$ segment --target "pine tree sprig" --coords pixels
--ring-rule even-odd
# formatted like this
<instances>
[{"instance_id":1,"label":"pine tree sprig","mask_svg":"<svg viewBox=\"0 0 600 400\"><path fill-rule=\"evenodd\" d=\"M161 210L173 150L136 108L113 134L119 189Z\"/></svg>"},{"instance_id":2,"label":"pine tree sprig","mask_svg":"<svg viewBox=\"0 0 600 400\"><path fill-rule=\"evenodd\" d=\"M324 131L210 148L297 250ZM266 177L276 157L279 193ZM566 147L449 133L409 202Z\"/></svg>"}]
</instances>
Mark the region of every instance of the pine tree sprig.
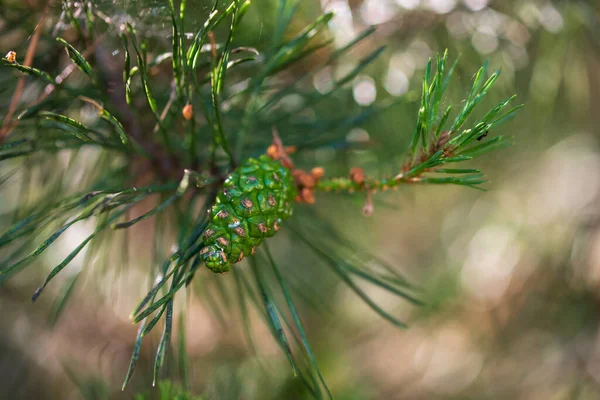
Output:
<instances>
[{"instance_id":1,"label":"pine tree sprig","mask_svg":"<svg viewBox=\"0 0 600 400\"><path fill-rule=\"evenodd\" d=\"M198 282L208 306L223 325L238 308L249 347L255 349L250 330L249 304L256 308L288 360L294 373L315 397L333 397L308 341L294 297L316 303L296 272L284 270L265 244L258 257L250 257L261 242L238 232L235 239L248 244L249 270L236 269L231 287L221 275L201 276L208 229L218 216L205 211L224 201L233 179L240 179L231 189L240 195L231 204L243 226L265 230L265 225L250 225L252 207L268 205L266 187L275 177L249 174L257 170L272 172L274 159L290 178L284 188L287 194L298 190L297 202L314 203L313 191L365 192L372 208L371 194L409 184L453 184L479 189L486 181L481 169L448 167L509 144L509 138L488 136L496 126L512 117L520 106L510 108L513 96L476 119L474 111L498 79L498 72L486 77L487 63L477 73L466 99L455 116L452 107L442 107L457 61L450 66L447 51L426 65L415 127L398 174L377 180L356 167L348 177L333 178L301 171L292 163L292 152L309 153L324 145L342 151L349 148L344 134L386 109L409 101L405 98L376 104L350 113L306 120L297 117L350 93L350 84L385 52L384 46L374 46L342 77L332 78L329 90L323 93L305 84L316 73L338 61L375 31L369 28L343 47L330 51L324 63L290 81L283 72L333 43L326 30L334 15L325 12L287 40L286 32L301 1L280 0L270 45L264 51L239 45L241 21L252 2L232 0L221 11L218 0L191 42L186 39L187 1L168 0L172 36L168 49L158 48L131 22L117 38L123 49L122 70L116 74L102 62L105 51L98 43L96 12L94 3L81 4L83 13L73 13L74 3L65 7L66 16L77 35L76 40L52 39L68 52L62 57L85 76L79 87L69 87L60 76L4 58L1 64L33 77L29 84L52 86L52 94L26 106L19 116L21 122L10 142L0 142L0 161L22 163L26 172L16 219L0 235L0 249L10 249L11 255L0 261L0 283L39 259L72 225L85 220L94 221L93 231L51 272L33 296L34 301L87 245L89 258L103 250L102 238L152 218L156 222L150 290L131 312L132 323L140 323L123 389L133 377L143 338L162 323L162 332L153 363L153 383L159 383L171 348L175 295L193 282ZM306 211L294 205L292 193L285 207L300 214L290 225L292 234L377 314L402 329L407 324L379 304L361 285L369 285L417 306L421 305L419 289L383 259L340 235L318 215L318 205ZM75 158L84 147L100 152L99 160L88 164L75 195L67 182L73 174L73 159L64 167L54 160L27 167L28 161L62 152ZM78 279L79 273L65 284L55 310L58 316ZM133 210L141 201L157 193L161 197L149 211L134 214ZM51 200L30 202L25 194L31 182ZM169 226L176 226L176 249L169 254L163 247ZM82 102L95 108L98 114L82 122L76 117ZM164 69L169 60L171 67L164 86L153 79L154 70ZM282 99L297 94L303 101L291 110L281 106ZM185 338L180 336L179 359L181 372L186 375ZM55 172L54 180L37 180L33 173L45 169ZM268 223L278 230L283 218L280 209ZM273 125L281 129L288 149L277 135L269 135ZM30 244L38 234L49 235L31 251ZM248 159L265 153L270 157L252 164ZM237 164L248 170L240 175Z\"/></svg>"},{"instance_id":2,"label":"pine tree sprig","mask_svg":"<svg viewBox=\"0 0 600 400\"><path fill-rule=\"evenodd\" d=\"M421 99L416 125L402 169L396 176L377 179L366 176L360 167L352 170L349 177L321 178L314 185L315 190L353 193L358 192L368 192L368 196L365 210L370 210L373 206L369 195L375 192L396 189L399 185L408 183L433 184L454 184L482 190L481 185L487 182L480 169L462 169L442 168L446 164L470 160L487 152L510 144L510 139L500 136L486 139L490 132L494 127L512 117L522 106L516 106L501 114L516 97L512 96L491 109L485 116L472 122L471 128L460 130L472 114L474 110L491 88L498 78L500 71L495 72L484 82L487 63L478 71L462 108L456 117L450 130L444 131L444 126L450 117L452 107L448 106L441 114L439 106L457 63L446 73L448 51L441 56L437 55L437 70L431 78L432 63L431 58L427 65L423 79ZM437 174L457 174L454 176L441 177Z\"/></svg>"}]
</instances>

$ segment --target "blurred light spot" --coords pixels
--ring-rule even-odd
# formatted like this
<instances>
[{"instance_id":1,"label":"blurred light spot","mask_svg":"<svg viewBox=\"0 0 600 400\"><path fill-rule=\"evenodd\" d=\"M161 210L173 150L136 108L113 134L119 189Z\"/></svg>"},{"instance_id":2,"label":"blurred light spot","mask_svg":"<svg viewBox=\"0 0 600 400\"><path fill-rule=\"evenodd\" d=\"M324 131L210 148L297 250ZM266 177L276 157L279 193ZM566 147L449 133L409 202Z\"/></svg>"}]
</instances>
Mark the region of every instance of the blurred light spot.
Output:
<instances>
[{"instance_id":1,"label":"blurred light spot","mask_svg":"<svg viewBox=\"0 0 600 400\"><path fill-rule=\"evenodd\" d=\"M353 85L353 95L355 100L358 104L363 106L367 106L371 104L375 101L377 93L375 83L372 78L365 75L363 75L356 78Z\"/></svg>"},{"instance_id":2,"label":"blurred light spot","mask_svg":"<svg viewBox=\"0 0 600 400\"><path fill-rule=\"evenodd\" d=\"M416 351L414 357L415 365L425 370L421 383L432 391L438 393L456 393L466 388L479 376L483 366L483 357L480 352L475 349L465 329L458 325L446 326L433 337L426 338Z\"/></svg>"},{"instance_id":3,"label":"blurred light spot","mask_svg":"<svg viewBox=\"0 0 600 400\"><path fill-rule=\"evenodd\" d=\"M117 49L115 50L111 53L112 56L116 56L121 52Z\"/></svg>"},{"instance_id":4,"label":"blurred light spot","mask_svg":"<svg viewBox=\"0 0 600 400\"><path fill-rule=\"evenodd\" d=\"M392 2L389 0L365 0L362 4L360 9L360 13L362 18L367 24L374 25L383 23L388 21L393 18L394 14L394 10L392 6Z\"/></svg>"},{"instance_id":5,"label":"blurred light spot","mask_svg":"<svg viewBox=\"0 0 600 400\"><path fill-rule=\"evenodd\" d=\"M470 10L475 11L479 11L483 9L488 6L489 0L463 0L463 2Z\"/></svg>"},{"instance_id":6,"label":"blurred light spot","mask_svg":"<svg viewBox=\"0 0 600 400\"><path fill-rule=\"evenodd\" d=\"M484 303L496 303L502 298L510 282L514 268L520 258L520 248L514 237L514 232L502 226L492 225L484 227L476 233L469 245L468 256L463 268L461 278L463 286L473 298L480 300Z\"/></svg>"},{"instance_id":7,"label":"blurred light spot","mask_svg":"<svg viewBox=\"0 0 600 400\"><path fill-rule=\"evenodd\" d=\"M54 244L52 251L48 252L47 256L49 260L48 266L54 267L65 259L76 247L80 245L83 240L94 232L96 225L93 220L86 220L77 223L63 233L61 237ZM74 276L81 271L86 255L88 248L84 247L72 260L67 267L61 273L63 279Z\"/></svg>"},{"instance_id":8,"label":"blurred light spot","mask_svg":"<svg viewBox=\"0 0 600 400\"><path fill-rule=\"evenodd\" d=\"M284 110L288 112L293 112L301 108L304 103L304 99L301 95L297 94L291 94L283 97L279 102L279 103Z\"/></svg>"},{"instance_id":9,"label":"blurred light spot","mask_svg":"<svg viewBox=\"0 0 600 400\"><path fill-rule=\"evenodd\" d=\"M577 135L566 139L556 145L548 151L543 162L539 168L537 186L528 201L528 215L541 223L548 223L559 217L568 217L579 212L600 194L600 155L594 150L598 144L596 140L586 135Z\"/></svg>"},{"instance_id":10,"label":"blurred light spot","mask_svg":"<svg viewBox=\"0 0 600 400\"><path fill-rule=\"evenodd\" d=\"M470 35L470 30L466 23L467 17L464 13L460 12L455 12L446 17L446 27L448 31L454 38L459 39L464 39Z\"/></svg>"},{"instance_id":11,"label":"blurred light spot","mask_svg":"<svg viewBox=\"0 0 600 400\"><path fill-rule=\"evenodd\" d=\"M329 27L334 34L336 43L338 46L342 46L350 41L355 36L352 12L346 0L340 0L328 1L322 0L324 12L333 12L334 16L329 23Z\"/></svg>"},{"instance_id":12,"label":"blurred light spot","mask_svg":"<svg viewBox=\"0 0 600 400\"><path fill-rule=\"evenodd\" d=\"M562 15L550 4L546 4L540 11L539 18L540 22L545 29L553 33L559 32L563 27L564 23Z\"/></svg>"},{"instance_id":13,"label":"blurred light spot","mask_svg":"<svg viewBox=\"0 0 600 400\"><path fill-rule=\"evenodd\" d=\"M365 143L369 141L370 139L368 132L361 128L353 128L346 136L346 141L352 143Z\"/></svg>"},{"instance_id":14,"label":"blurred light spot","mask_svg":"<svg viewBox=\"0 0 600 400\"><path fill-rule=\"evenodd\" d=\"M429 0L428 5L430 9L437 13L442 14L448 13L453 10L456 5L456 0Z\"/></svg>"},{"instance_id":15,"label":"blurred light spot","mask_svg":"<svg viewBox=\"0 0 600 400\"><path fill-rule=\"evenodd\" d=\"M427 43L421 40L415 39L409 46L407 51L411 54L415 62L415 66L418 68L424 68L427 64L433 52Z\"/></svg>"},{"instance_id":16,"label":"blurred light spot","mask_svg":"<svg viewBox=\"0 0 600 400\"><path fill-rule=\"evenodd\" d=\"M324 94L328 93L332 90L334 86L332 76L332 72L330 67L326 67L316 73L313 79L313 83L315 88L319 93Z\"/></svg>"},{"instance_id":17,"label":"blurred light spot","mask_svg":"<svg viewBox=\"0 0 600 400\"><path fill-rule=\"evenodd\" d=\"M408 78L404 72L400 70L393 68L389 68L384 83L384 88L392 95L397 96L401 96L405 94L408 90L409 86L409 82Z\"/></svg>"},{"instance_id":18,"label":"blurred light spot","mask_svg":"<svg viewBox=\"0 0 600 400\"><path fill-rule=\"evenodd\" d=\"M479 32L475 32L472 38L472 43L474 47L479 53L484 54L489 54L495 51L498 47L499 41L496 35L487 34Z\"/></svg>"},{"instance_id":19,"label":"blurred light spot","mask_svg":"<svg viewBox=\"0 0 600 400\"><path fill-rule=\"evenodd\" d=\"M78 189L85 184L85 178L90 171L90 166L93 166L101 156L101 150L90 147L85 147L78 151L77 155L73 154L65 153L64 154L70 157L68 164L71 169L71 175L68 180L70 186L76 189Z\"/></svg>"},{"instance_id":20,"label":"blurred light spot","mask_svg":"<svg viewBox=\"0 0 600 400\"><path fill-rule=\"evenodd\" d=\"M86 103L80 107L79 112L79 121L85 125L92 125L98 120L99 116L97 108L88 103Z\"/></svg>"},{"instance_id":21,"label":"blurred light spot","mask_svg":"<svg viewBox=\"0 0 600 400\"><path fill-rule=\"evenodd\" d=\"M249 85L250 79L245 79L241 81L233 84L229 86L229 92L232 94L236 94L241 92L247 89Z\"/></svg>"},{"instance_id":22,"label":"blurred light spot","mask_svg":"<svg viewBox=\"0 0 600 400\"><path fill-rule=\"evenodd\" d=\"M405 73L408 78L412 77L415 71L416 66L414 58L409 52L403 53L398 52L393 55L390 60L389 66L392 68L397 69Z\"/></svg>"},{"instance_id":23,"label":"blurred light spot","mask_svg":"<svg viewBox=\"0 0 600 400\"><path fill-rule=\"evenodd\" d=\"M521 47L524 47L530 39L530 35L528 30L526 26L516 21L512 21L507 24L505 31L505 36L514 44Z\"/></svg>"},{"instance_id":24,"label":"blurred light spot","mask_svg":"<svg viewBox=\"0 0 600 400\"><path fill-rule=\"evenodd\" d=\"M530 2L523 2L520 9L519 8L518 14L521 20L529 27L533 29L538 27L539 23L539 14L540 12L536 5Z\"/></svg>"},{"instance_id":25,"label":"blurred light spot","mask_svg":"<svg viewBox=\"0 0 600 400\"><path fill-rule=\"evenodd\" d=\"M395 0L398 5L406 9L414 9L420 4L420 0Z\"/></svg>"},{"instance_id":26,"label":"blurred light spot","mask_svg":"<svg viewBox=\"0 0 600 400\"><path fill-rule=\"evenodd\" d=\"M477 30L482 33L485 33L491 35L496 35L504 32L507 21L507 16L490 9L478 14L477 21Z\"/></svg>"}]
</instances>

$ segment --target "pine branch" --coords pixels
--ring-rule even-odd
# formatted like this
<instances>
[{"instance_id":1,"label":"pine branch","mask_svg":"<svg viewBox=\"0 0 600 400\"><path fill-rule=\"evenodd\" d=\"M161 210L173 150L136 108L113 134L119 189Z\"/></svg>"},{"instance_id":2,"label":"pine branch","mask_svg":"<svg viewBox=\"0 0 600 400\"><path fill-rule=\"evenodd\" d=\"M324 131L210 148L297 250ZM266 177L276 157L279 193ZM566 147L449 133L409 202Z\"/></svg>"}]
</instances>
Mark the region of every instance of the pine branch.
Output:
<instances>
[{"instance_id":1,"label":"pine branch","mask_svg":"<svg viewBox=\"0 0 600 400\"><path fill-rule=\"evenodd\" d=\"M472 115L476 107L491 88L498 78L500 71L495 72L484 82L487 63L476 74L472 87L462 107L449 130L444 130L451 114L451 105L442 111L440 107L444 93L451 79L456 63L446 73L447 51L442 56L438 55L436 73L431 77L432 60L428 63L423 81L420 107L417 116L417 122L401 172L395 176L378 179L367 177L360 168L354 168L348 177L318 179L313 188L317 190L353 193L362 191L370 194L396 188L402 184L454 184L482 190L481 185L487 182L480 169L470 168L465 169L443 168L447 164L467 161L493 150L510 144L510 139L503 136L488 137L493 128L511 118L522 107L521 105L508 109L509 104L517 97L515 95L494 107L484 116L471 122L469 129L462 128ZM367 210L373 204L368 198Z\"/></svg>"},{"instance_id":2,"label":"pine branch","mask_svg":"<svg viewBox=\"0 0 600 400\"><path fill-rule=\"evenodd\" d=\"M224 314L238 306L249 346L253 347L247 310L252 305L257 309L290 362L292 370L315 397L333 397L308 340L294 298L299 296L294 280L263 244L266 257L251 257L264 239L275 234L299 203L315 203L314 191L366 192L366 212L372 212L372 193L398 188L401 184L455 184L479 189L487 181L479 168L453 166L509 144L509 138L492 135L499 124L513 117L520 106L510 108L513 96L477 118L474 111L498 79L499 71L486 78L487 64L478 71L465 101L456 113L442 105L457 63L449 66L447 52L426 66L415 127L401 169L396 175L379 179L367 176L361 168L352 168L348 177L328 178L319 166L306 173L294 165L294 153L306 153L323 146L348 148L342 135L386 109L402 106L397 102L389 102L310 121L298 121L297 116L349 93L349 84L386 52L383 46L371 49L324 94L305 86L315 73L337 61L375 31L370 28L342 48L330 52L324 63L287 83L280 78L291 67L330 46L326 28L334 15L326 12L289 39L284 38L300 1L280 0L270 46L265 52L235 44L243 39L240 23L251 1L232 0L221 11L218 0L190 43L185 37L186 1L168 0L173 37L168 49L155 48L128 22L124 33L116 39L123 45L123 66L116 66L101 43L109 33L98 34L95 28L103 19L91 3L66 5L64 13L79 38L71 43L61 38L53 39L55 46L65 49L70 70L59 73L18 62L16 56L4 59L1 65L31 77L27 84L48 88L47 94L22 109L9 141L0 142L0 162L23 166L44 174L44 164L26 165L33 159L52 160L55 153L69 151L75 158L83 147L96 149L101 155L96 163L86 166L76 194L66 182L75 167L48 162L58 183L27 178L16 219L0 236L0 249L10 249L11 254L0 261L0 283L39 259L68 230L79 221L94 220L95 230L53 269L33 296L33 301L80 252L104 234L110 235L148 219L155 219L154 267L149 291L131 313L132 322L140 324L123 389L132 378L144 337L162 323L162 333L154 360L154 382L158 382L171 346L175 295L202 274L202 265L221 272L249 256L251 279L238 269L234 275L237 304L219 276L212 277L218 295L204 294L216 317L225 322ZM400 272L376 255L346 239L325 222L316 205L287 222L294 236L376 313L400 328L407 324L376 302L360 284L369 284L412 304L420 305L419 292ZM169 256L162 253L161 240L169 223L177 227L176 248ZM128 211L153 194L163 195L154 208L139 215ZM172 68L166 89L152 73L168 61ZM32 204L25 196L30 179L47 198ZM58 316L77 281L77 275L66 286L54 310ZM97 117L84 122L76 119L82 103L97 110ZM280 102L289 95L299 95L304 101L295 109L283 109ZM79 88L63 84L76 68L84 79ZM180 369L185 373L185 345L180 343ZM47 235L33 250L29 247L40 232ZM271 128L285 126L283 139ZM231 217L228 224L218 222ZM81 7L76 14L71 7Z\"/></svg>"}]
</instances>

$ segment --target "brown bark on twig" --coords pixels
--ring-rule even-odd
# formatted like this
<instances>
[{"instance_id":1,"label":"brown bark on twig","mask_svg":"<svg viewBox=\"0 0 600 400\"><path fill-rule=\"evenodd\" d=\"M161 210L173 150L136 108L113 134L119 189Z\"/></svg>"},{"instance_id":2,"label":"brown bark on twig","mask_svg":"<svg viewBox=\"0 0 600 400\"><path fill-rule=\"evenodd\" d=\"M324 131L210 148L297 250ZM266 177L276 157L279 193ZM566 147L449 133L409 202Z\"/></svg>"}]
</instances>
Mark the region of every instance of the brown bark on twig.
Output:
<instances>
[{"instance_id":1,"label":"brown bark on twig","mask_svg":"<svg viewBox=\"0 0 600 400\"><path fill-rule=\"evenodd\" d=\"M19 78L1 128L0 129L0 143L7 137L15 126L17 122L12 120L25 86L26 76L24 75ZM48 0L42 12L42 14L35 28L24 59L23 65L30 67L32 64L35 53L41 32L49 10L52 0Z\"/></svg>"}]
</instances>

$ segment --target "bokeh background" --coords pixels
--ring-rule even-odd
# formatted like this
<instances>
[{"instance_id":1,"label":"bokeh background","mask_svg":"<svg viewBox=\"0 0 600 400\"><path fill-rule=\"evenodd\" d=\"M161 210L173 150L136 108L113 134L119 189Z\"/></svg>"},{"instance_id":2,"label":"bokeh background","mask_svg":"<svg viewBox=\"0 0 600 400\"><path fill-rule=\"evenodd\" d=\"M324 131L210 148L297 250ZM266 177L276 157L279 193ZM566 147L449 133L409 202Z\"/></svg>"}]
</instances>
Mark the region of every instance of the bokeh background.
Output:
<instances>
[{"instance_id":1,"label":"bokeh background","mask_svg":"<svg viewBox=\"0 0 600 400\"><path fill-rule=\"evenodd\" d=\"M421 289L419 297L427 304L419 308L365 287L374 298L408 322L408 330L399 330L377 316L333 276L323 274L313 256L284 236L275 247L276 258L301 274L314 289L314 306L301 307L307 332L327 381L339 399L599 399L600 391L600 8L598 1L496 0L303 0L288 34L299 31L323 11L336 11L329 27L336 46L342 46L370 25L378 30L349 56L318 74L311 83L317 91L326 91L334 76L352 68L360 57L385 44L384 54L351 83L346 100L320 103L317 109L306 109L307 117L339 112L340 103L357 112L377 101L398 103L346 134L347 141L361 141L380 149L376 154L360 151L339 154L327 145L299 161L326 165L328 171L344 173L348 164L373 168L404 152L414 126L421 80L428 58L448 48L451 60L461 55L457 78L449 90L449 101L459 101L467 92L472 76L485 59L492 70L502 68L500 80L486 101L489 106L516 92L524 108L498 131L514 137L514 145L478 160L490 179L487 193L453 186L413 186L379 197L373 218L361 217L361 202L322 195L316 204L341 230L402 270ZM68 232L41 263L0 286L0 399L103 399L132 398L136 392L155 397L158 389L151 389L152 359L158 337L151 336L144 345L135 378L125 392L120 391L137 331L127 316L145 293L153 221L146 221L129 232L128 258L105 269L82 257L72 264L52 291L34 305L29 298L46 273L93 228L84 225ZM189 291L179 303L190 364L190 391L210 399L284 399L309 398L266 328L255 314L252 333L258 349L253 353L245 342L235 299L220 300L223 313L216 316L203 295ZM153 0L112 2L96 2L117 31L125 21L133 21L142 35L168 48L171 34L167 3ZM45 2L0 0L0 51L24 54L31 34ZM267 47L277 2L256 0L248 13L237 42L260 49ZM16 79L13 72L0 68L0 115L5 114ZM11 210L20 190L18 176L0 190L0 212ZM209 2L194 2L188 28L193 32L209 13ZM288 78L301 74L327 55L325 49L293 68ZM44 29L59 29L62 9L54 3ZM74 290L67 304L58 301L63 290ZM227 293L229 283L214 284L208 289ZM118 57L117 43L107 39L105 47ZM68 285L82 268L86 271L75 286ZM41 42L39 54L54 44Z\"/></svg>"}]
</instances>

